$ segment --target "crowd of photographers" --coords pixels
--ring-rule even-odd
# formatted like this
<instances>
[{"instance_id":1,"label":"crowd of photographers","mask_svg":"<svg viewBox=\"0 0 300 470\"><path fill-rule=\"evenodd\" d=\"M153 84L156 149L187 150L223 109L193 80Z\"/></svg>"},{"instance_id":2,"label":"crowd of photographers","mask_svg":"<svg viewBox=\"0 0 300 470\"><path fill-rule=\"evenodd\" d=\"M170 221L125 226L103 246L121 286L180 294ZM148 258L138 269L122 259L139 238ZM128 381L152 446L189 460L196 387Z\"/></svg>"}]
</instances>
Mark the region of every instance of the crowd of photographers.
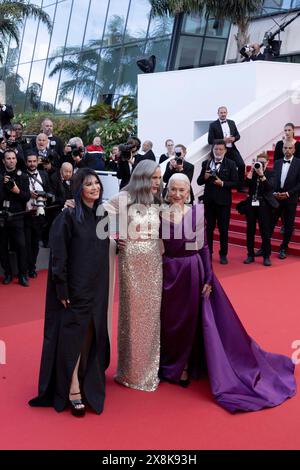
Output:
<instances>
[{"instance_id":1,"label":"crowd of photographers","mask_svg":"<svg viewBox=\"0 0 300 470\"><path fill-rule=\"evenodd\" d=\"M113 147L107 159L100 137L95 137L93 143L85 148L81 137L73 137L65 145L60 137L54 134L53 121L45 118L41 125L41 132L35 136L24 135L22 123L11 124L10 120L13 115L11 107L1 105L0 110L0 203L0 262L4 272L3 284L10 284L14 278L9 251L15 251L17 258L19 284L28 287L28 279L37 277L36 264L40 245L47 246L49 230L54 219L69 199L73 199L72 176L79 168L87 167L100 171L113 171L116 175L121 189L128 184L133 170L144 159L156 160L150 139L142 143L137 137L131 137L126 143ZM292 236L300 187L300 144L295 140L293 124L289 123L284 127L285 137L276 146L275 157L276 161L273 171L268 168L268 156L265 152L258 156L249 171L245 173L245 164L235 145L240 137L235 122L227 118L227 108L223 106L218 109L218 119L210 124L208 138L211 148L210 158L202 163L202 170L197 179L197 184L204 187L203 201L205 209L207 240L212 254L214 230L218 226L220 245L219 255L221 264L228 264L228 235L232 202L232 189L248 193L248 197L237 206L239 212L245 215L247 223L247 243L248 255L244 262L248 264L254 261L255 255L262 255L264 266L270 266L271 237L280 216L283 222L282 230L283 236L279 257L284 260ZM192 181L195 167L185 159L187 148L182 144L175 145L171 138L165 142L166 152L159 157L160 164L169 159L162 178L166 186L173 173L182 172ZM261 249L254 253L256 223L258 223L262 242ZM192 193L190 203L195 200Z\"/></svg>"}]
</instances>

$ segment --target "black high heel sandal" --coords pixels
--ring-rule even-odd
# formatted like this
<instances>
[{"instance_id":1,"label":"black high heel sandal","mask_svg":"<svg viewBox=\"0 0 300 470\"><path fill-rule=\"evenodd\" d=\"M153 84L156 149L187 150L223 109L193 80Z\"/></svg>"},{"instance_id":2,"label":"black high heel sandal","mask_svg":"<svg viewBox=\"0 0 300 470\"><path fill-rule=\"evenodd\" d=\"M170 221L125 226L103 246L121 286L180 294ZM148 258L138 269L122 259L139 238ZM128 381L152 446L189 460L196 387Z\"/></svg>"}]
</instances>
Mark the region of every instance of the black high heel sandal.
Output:
<instances>
[{"instance_id":1,"label":"black high heel sandal","mask_svg":"<svg viewBox=\"0 0 300 470\"><path fill-rule=\"evenodd\" d=\"M184 379L180 379L179 381L179 385L184 388L187 388L188 387L190 383L190 379L188 378ZM184 369L183 372L187 372L187 369Z\"/></svg>"},{"instance_id":2,"label":"black high heel sandal","mask_svg":"<svg viewBox=\"0 0 300 470\"><path fill-rule=\"evenodd\" d=\"M86 409L84 404L81 398L80 399L70 400L69 399L71 410L72 415L78 417L82 417L85 415ZM70 396L77 395L81 395L81 392L76 392L78 393L70 393Z\"/></svg>"}]
</instances>

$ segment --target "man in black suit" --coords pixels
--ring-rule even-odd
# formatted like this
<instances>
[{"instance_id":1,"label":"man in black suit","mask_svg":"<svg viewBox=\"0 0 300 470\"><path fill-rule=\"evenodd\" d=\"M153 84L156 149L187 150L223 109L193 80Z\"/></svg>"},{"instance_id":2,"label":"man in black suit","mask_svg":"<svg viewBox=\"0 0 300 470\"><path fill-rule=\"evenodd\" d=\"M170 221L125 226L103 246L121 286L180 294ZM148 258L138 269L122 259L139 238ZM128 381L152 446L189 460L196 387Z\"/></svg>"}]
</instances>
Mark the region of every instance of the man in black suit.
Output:
<instances>
[{"instance_id":1,"label":"man in black suit","mask_svg":"<svg viewBox=\"0 0 300 470\"><path fill-rule=\"evenodd\" d=\"M64 146L63 142L60 137L57 136L53 134L54 129L53 122L49 119L47 118L42 121L41 126L41 133L47 135L48 139L48 149L54 151L59 157L61 162L64 156Z\"/></svg>"},{"instance_id":2,"label":"man in black suit","mask_svg":"<svg viewBox=\"0 0 300 470\"><path fill-rule=\"evenodd\" d=\"M193 178L194 172L194 165L186 161L185 158L187 151L186 147L182 144L175 145L175 158L171 159L166 168L165 172L163 176L163 182L167 185L172 175L176 173L184 173L189 179L191 183ZM191 189L191 203L193 203L194 199L192 188Z\"/></svg>"},{"instance_id":3,"label":"man in black suit","mask_svg":"<svg viewBox=\"0 0 300 470\"><path fill-rule=\"evenodd\" d=\"M29 188L31 197L26 206L27 213L25 217L24 224L26 246L28 274L30 278L37 278L36 263L39 250L39 242L41 239L43 227L46 225L46 219L45 215L37 215L36 209L37 209L36 203L38 196L38 192L44 192L49 193L51 190L50 184L47 172L38 169L38 157L33 151L29 151L25 158L26 161L27 173L29 180Z\"/></svg>"},{"instance_id":4,"label":"man in black suit","mask_svg":"<svg viewBox=\"0 0 300 470\"><path fill-rule=\"evenodd\" d=\"M12 106L3 104L0 101L0 128L4 128L8 126L11 126L11 119L13 119L14 115Z\"/></svg>"},{"instance_id":5,"label":"man in black suit","mask_svg":"<svg viewBox=\"0 0 300 470\"><path fill-rule=\"evenodd\" d=\"M10 218L4 219L4 223L0 227L0 259L5 275L3 282L5 285L12 282L12 269L10 261L9 252L10 243L12 240L17 256L18 272L19 284L25 287L29 285L26 278L27 266L25 246L24 223L24 216L22 213L26 208L26 204L30 197L28 176L17 169L17 157L15 151L7 149L4 153L3 160L4 168L0 177L0 210L14 215Z\"/></svg>"},{"instance_id":6,"label":"man in black suit","mask_svg":"<svg viewBox=\"0 0 300 470\"><path fill-rule=\"evenodd\" d=\"M156 158L153 152L152 147L153 149L153 144L150 140L146 140L143 144L142 147L142 151L145 153L142 155L140 154L135 156L135 158L132 169L134 170L135 168L141 161L148 160L156 161Z\"/></svg>"},{"instance_id":7,"label":"man in black suit","mask_svg":"<svg viewBox=\"0 0 300 470\"><path fill-rule=\"evenodd\" d=\"M234 161L238 169L238 190L242 191L244 184L245 168L245 164L235 144L240 138L240 135L237 129L235 122L232 120L227 119L228 109L224 106L218 107L218 113L219 119L211 123L209 127L208 138L208 144L213 145L215 140L219 140L221 139L225 141L227 151L226 154L226 158Z\"/></svg>"},{"instance_id":8,"label":"man in black suit","mask_svg":"<svg viewBox=\"0 0 300 470\"><path fill-rule=\"evenodd\" d=\"M284 221L284 233L279 255L279 259L285 259L289 243L292 236L297 207L297 203L300 190L300 160L294 157L295 149L295 144L289 142L285 142L283 147L284 159L275 161L274 165L274 169L276 176L275 196L279 203L279 207L276 211L273 223L273 227L275 227L280 215Z\"/></svg>"},{"instance_id":9,"label":"man in black suit","mask_svg":"<svg viewBox=\"0 0 300 470\"><path fill-rule=\"evenodd\" d=\"M230 218L230 213L232 201L231 190L237 186L238 176L235 163L226 157L226 144L224 140L216 140L213 146L211 157L202 163L202 170L200 175L197 180L198 185L205 185L203 198L205 209L207 240L212 255L213 251L213 234L217 223L220 236L220 250L219 252L221 264L228 264L227 256L228 250L228 234Z\"/></svg>"},{"instance_id":10,"label":"man in black suit","mask_svg":"<svg viewBox=\"0 0 300 470\"><path fill-rule=\"evenodd\" d=\"M276 179L275 172L267 168L269 158L266 151L258 155L246 177L246 183L249 188L249 198L244 202L245 206L244 210L247 222L247 249L248 255L243 264L249 264L255 261L254 245L255 241L256 222L258 222L262 244L261 252L264 258L263 262L264 266L271 266L271 262L270 258L271 252L271 242L273 215L273 210L277 208L279 204L273 194L276 183Z\"/></svg>"}]
</instances>

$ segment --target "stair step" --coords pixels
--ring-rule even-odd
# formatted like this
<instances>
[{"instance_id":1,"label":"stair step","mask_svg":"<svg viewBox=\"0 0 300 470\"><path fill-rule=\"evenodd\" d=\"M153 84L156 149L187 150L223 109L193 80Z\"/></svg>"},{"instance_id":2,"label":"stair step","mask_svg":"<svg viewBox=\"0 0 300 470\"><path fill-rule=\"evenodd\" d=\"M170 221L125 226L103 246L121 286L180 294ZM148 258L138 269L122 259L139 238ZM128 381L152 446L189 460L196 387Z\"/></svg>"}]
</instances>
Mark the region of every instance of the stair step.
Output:
<instances>
[{"instance_id":1,"label":"stair step","mask_svg":"<svg viewBox=\"0 0 300 470\"><path fill-rule=\"evenodd\" d=\"M230 231L229 234L229 244L232 244L240 246L246 247L246 238L244 234L236 232ZM293 255L300 256L300 244L292 242L290 242L289 247L288 253ZM272 239L271 244L273 252L279 252L280 250L281 240ZM260 236L255 236L255 248L261 248L261 240ZM219 241L219 233L215 230L214 240Z\"/></svg>"},{"instance_id":2,"label":"stair step","mask_svg":"<svg viewBox=\"0 0 300 470\"><path fill-rule=\"evenodd\" d=\"M246 221L235 220L231 220L229 230L235 232L244 234L246 238ZM273 234L272 238L278 240L282 240L283 236L280 232L280 226L276 226ZM300 230L296 229L293 234L292 237L291 241L296 242L294 243L299 243L299 249L300 247ZM256 230L256 235L260 236L258 224Z\"/></svg>"}]
</instances>

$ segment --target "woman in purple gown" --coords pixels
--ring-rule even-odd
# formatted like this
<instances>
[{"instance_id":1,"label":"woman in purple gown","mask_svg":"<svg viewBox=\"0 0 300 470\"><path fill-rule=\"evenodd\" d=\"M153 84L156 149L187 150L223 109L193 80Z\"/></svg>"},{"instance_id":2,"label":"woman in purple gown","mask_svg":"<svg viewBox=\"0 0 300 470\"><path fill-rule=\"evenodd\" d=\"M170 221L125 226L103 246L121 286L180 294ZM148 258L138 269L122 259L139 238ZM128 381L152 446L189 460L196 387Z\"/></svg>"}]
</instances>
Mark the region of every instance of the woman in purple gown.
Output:
<instances>
[{"instance_id":1,"label":"woman in purple gown","mask_svg":"<svg viewBox=\"0 0 300 470\"><path fill-rule=\"evenodd\" d=\"M246 332L227 296L212 270L210 254L204 235L204 214L203 205L199 204L190 207L186 205L190 192L190 183L186 176L176 174L169 180L167 197L171 207L162 214L161 235L164 241L165 251L163 258L163 289L161 319L161 343L160 378L187 386L190 378L198 378L201 371L201 361L207 369L212 392L217 402L229 412L244 411L253 411L278 405L296 393L296 386L294 378L294 365L291 359L282 355L269 353L262 350Z\"/></svg>"}]
</instances>

